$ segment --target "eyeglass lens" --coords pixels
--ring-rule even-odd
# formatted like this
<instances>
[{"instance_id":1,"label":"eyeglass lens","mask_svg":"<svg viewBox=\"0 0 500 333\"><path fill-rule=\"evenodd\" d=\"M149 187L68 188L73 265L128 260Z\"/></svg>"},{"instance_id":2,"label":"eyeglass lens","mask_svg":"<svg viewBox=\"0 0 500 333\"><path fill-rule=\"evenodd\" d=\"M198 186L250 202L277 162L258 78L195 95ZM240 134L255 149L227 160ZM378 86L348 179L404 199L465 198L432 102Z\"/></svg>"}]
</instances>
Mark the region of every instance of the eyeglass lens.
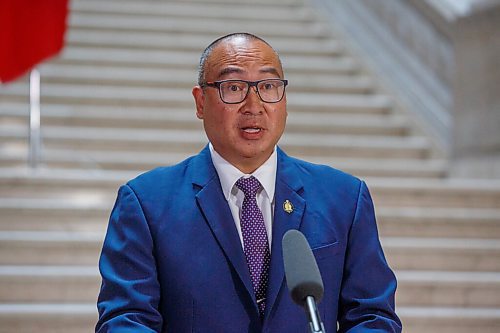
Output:
<instances>
[{"instance_id":1,"label":"eyeglass lens","mask_svg":"<svg viewBox=\"0 0 500 333\"><path fill-rule=\"evenodd\" d=\"M227 103L241 103L245 98L249 89L249 83L244 81L234 80L222 82L220 85L220 91L222 100ZM257 83L257 91L262 101L272 103L280 101L283 97L285 84L280 80L265 80Z\"/></svg>"}]
</instances>

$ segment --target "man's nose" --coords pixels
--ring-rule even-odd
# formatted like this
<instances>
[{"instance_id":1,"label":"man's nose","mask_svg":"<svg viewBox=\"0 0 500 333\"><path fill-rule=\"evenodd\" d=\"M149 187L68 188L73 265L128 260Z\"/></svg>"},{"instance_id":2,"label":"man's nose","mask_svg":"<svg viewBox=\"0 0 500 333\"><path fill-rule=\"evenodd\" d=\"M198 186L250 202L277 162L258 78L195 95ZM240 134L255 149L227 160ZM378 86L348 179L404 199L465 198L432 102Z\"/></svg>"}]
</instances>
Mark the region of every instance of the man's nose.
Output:
<instances>
[{"instance_id":1,"label":"man's nose","mask_svg":"<svg viewBox=\"0 0 500 333\"><path fill-rule=\"evenodd\" d=\"M263 107L263 103L259 95L256 87L249 87L249 90L245 100L244 111L246 113L258 114L263 113L264 109Z\"/></svg>"}]
</instances>

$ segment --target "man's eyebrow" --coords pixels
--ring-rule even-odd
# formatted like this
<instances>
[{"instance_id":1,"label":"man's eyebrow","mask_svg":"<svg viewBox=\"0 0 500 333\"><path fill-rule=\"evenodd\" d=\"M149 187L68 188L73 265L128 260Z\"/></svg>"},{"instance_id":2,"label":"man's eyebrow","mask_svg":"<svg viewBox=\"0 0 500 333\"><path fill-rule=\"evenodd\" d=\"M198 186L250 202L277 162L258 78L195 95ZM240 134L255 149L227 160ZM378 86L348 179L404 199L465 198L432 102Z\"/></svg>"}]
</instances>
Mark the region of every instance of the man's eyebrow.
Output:
<instances>
[{"instance_id":1,"label":"man's eyebrow","mask_svg":"<svg viewBox=\"0 0 500 333\"><path fill-rule=\"evenodd\" d=\"M260 73L270 73L275 75L279 77L281 77L280 73L278 71L275 67L265 67L259 70Z\"/></svg>"},{"instance_id":2,"label":"man's eyebrow","mask_svg":"<svg viewBox=\"0 0 500 333\"><path fill-rule=\"evenodd\" d=\"M223 69L219 72L218 78L220 78L227 75L234 73L243 73L243 70L239 68L233 67L227 67Z\"/></svg>"}]
</instances>

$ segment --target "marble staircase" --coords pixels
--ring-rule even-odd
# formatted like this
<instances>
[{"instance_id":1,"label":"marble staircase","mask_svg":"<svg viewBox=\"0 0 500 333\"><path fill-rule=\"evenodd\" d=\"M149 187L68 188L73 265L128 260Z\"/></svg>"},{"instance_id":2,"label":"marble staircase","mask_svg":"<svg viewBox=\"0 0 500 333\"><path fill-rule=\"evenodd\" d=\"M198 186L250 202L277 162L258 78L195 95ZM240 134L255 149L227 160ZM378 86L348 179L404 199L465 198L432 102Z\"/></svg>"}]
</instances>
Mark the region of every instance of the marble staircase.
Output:
<instances>
[{"instance_id":1,"label":"marble staircase","mask_svg":"<svg viewBox=\"0 0 500 333\"><path fill-rule=\"evenodd\" d=\"M91 332L97 317L95 302L100 284L97 262L108 218L119 185L143 171L162 165L173 164L199 151L207 142L200 122L196 117L190 90L196 81L198 57L205 46L218 36L235 31L248 31L262 36L279 50L289 80L287 133L279 144L290 154L347 171L366 180L375 201L380 234L386 255L398 278L397 308L404 325L404 332L494 333L500 331L500 181L454 179L447 176L447 160L415 124L402 107L347 47L345 43L307 0L283 0L276 4L261 0L174 0L170 1L94 0L72 0L66 49L59 56L40 66L42 78L42 165L36 172L27 168L28 140L28 78L0 87L0 332Z\"/></svg>"}]
</instances>

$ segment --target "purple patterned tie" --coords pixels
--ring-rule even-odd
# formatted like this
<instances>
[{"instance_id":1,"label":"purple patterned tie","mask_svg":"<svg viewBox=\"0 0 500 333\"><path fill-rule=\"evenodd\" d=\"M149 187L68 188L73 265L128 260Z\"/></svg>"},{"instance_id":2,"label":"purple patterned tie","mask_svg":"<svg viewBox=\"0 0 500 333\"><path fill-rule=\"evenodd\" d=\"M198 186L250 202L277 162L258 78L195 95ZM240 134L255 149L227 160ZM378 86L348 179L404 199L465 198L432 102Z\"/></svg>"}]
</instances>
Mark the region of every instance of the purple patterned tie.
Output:
<instances>
[{"instance_id":1,"label":"purple patterned tie","mask_svg":"<svg viewBox=\"0 0 500 333\"><path fill-rule=\"evenodd\" d=\"M265 306L265 302L268 279L268 274L270 263L270 254L266 230L263 215L256 202L256 193L261 188L261 184L254 176L247 178L241 178L236 182L236 186L243 191L245 197L242 204L241 221L240 220L243 239L244 251L251 277L261 317L263 317Z\"/></svg>"}]
</instances>

